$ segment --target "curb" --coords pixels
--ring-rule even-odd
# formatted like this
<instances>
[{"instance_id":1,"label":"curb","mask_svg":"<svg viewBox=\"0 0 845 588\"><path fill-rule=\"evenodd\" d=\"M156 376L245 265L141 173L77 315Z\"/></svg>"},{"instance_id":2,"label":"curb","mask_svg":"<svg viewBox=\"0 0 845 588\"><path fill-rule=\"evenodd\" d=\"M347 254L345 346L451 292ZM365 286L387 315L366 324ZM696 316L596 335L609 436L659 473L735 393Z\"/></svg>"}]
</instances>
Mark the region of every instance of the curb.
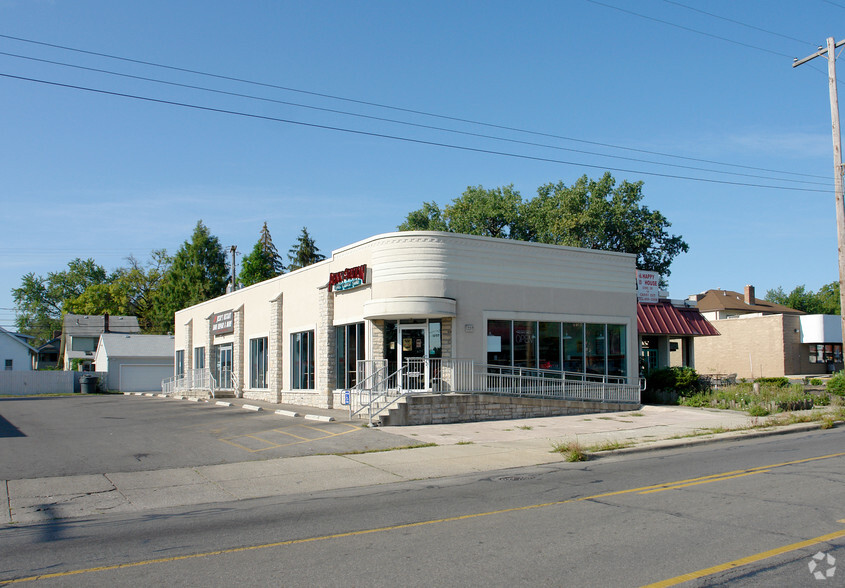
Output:
<instances>
[{"instance_id":1,"label":"curb","mask_svg":"<svg viewBox=\"0 0 845 588\"><path fill-rule=\"evenodd\" d=\"M770 429L727 431L723 433L708 434L697 437L678 439L669 439L657 440L647 444L608 451L592 452L585 452L590 456L590 460L610 456L617 456L669 449L695 446L710 443L730 441L740 438L745 439L751 439L817 430L821 430L821 422L809 422L792 424ZM845 421L834 421L834 427L842 425Z\"/></svg>"}]
</instances>

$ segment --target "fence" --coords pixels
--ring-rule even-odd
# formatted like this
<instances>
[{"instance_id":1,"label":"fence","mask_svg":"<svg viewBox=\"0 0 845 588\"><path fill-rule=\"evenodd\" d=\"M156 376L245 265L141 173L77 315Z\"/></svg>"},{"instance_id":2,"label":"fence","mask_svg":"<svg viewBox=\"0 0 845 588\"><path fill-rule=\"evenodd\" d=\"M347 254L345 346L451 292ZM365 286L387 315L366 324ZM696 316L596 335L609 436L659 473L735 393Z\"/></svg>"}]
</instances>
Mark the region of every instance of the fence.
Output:
<instances>
[{"instance_id":1,"label":"fence","mask_svg":"<svg viewBox=\"0 0 845 588\"><path fill-rule=\"evenodd\" d=\"M0 371L0 394L5 395L69 394L80 391L79 378L83 375L90 375L97 376L103 381L107 375L103 372L53 371L30 371Z\"/></svg>"}]
</instances>

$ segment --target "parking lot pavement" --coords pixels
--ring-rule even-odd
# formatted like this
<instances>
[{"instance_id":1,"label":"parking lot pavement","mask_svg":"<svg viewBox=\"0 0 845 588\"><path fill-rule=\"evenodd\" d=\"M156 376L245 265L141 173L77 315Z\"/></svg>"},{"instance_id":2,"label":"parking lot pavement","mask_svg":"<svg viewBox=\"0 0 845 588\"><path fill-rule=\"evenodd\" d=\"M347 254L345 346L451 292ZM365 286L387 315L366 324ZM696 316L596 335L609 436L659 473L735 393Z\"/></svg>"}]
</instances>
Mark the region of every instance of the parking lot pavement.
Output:
<instances>
[{"instance_id":1,"label":"parking lot pavement","mask_svg":"<svg viewBox=\"0 0 845 588\"><path fill-rule=\"evenodd\" d=\"M120 472L131 472L210 465L288 457L372 450L422 444L404 436L366 428L359 423L339 420L331 422L279 415L274 412L280 406L272 405L262 411L244 410L241 400L229 406L152 397L113 395L92 395L67 397L26 397L0 398L0 480L11 480ZM300 412L343 419L344 411L309 410Z\"/></svg>"}]
</instances>

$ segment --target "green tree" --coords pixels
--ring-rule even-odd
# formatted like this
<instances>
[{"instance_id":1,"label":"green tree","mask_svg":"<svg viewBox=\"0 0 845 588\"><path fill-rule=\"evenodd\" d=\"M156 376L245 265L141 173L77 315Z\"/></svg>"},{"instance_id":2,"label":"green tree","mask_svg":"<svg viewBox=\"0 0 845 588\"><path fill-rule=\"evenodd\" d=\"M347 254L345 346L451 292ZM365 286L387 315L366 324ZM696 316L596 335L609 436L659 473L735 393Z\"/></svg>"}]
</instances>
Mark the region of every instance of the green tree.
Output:
<instances>
[{"instance_id":1,"label":"green tree","mask_svg":"<svg viewBox=\"0 0 845 588\"><path fill-rule=\"evenodd\" d=\"M218 240L200 220L196 226L190 240L184 242L173 258L169 268L163 276L159 286L154 292L151 303L153 310L150 317L151 332L174 332L174 316L176 311L221 295L225 293L229 274L225 251Z\"/></svg>"},{"instance_id":2,"label":"green tree","mask_svg":"<svg viewBox=\"0 0 845 588\"><path fill-rule=\"evenodd\" d=\"M79 314L104 314L136 316L143 332L159 332L154 327L154 312L153 299L158 288L171 261L164 249L152 251L148 262L141 262L133 256L127 258L128 266L119 268L112 273L107 283L89 286L81 295L66 302L64 311Z\"/></svg>"},{"instance_id":3,"label":"green tree","mask_svg":"<svg viewBox=\"0 0 845 588\"><path fill-rule=\"evenodd\" d=\"M111 281L105 269L90 258L85 260L77 258L69 262L66 270L48 273L46 277L39 276L31 272L24 275L20 287L12 289L12 295L15 303L16 327L19 332L34 336L39 344L51 339L54 331L61 330L61 318L67 301L77 298L90 287L107 284Z\"/></svg>"},{"instance_id":4,"label":"green tree","mask_svg":"<svg viewBox=\"0 0 845 588\"><path fill-rule=\"evenodd\" d=\"M301 233L294 244L289 251L288 257L290 261L288 267L289 271L293 271L320 261L324 260L325 256L319 252L314 240L309 234L306 227L303 227Z\"/></svg>"},{"instance_id":5,"label":"green tree","mask_svg":"<svg viewBox=\"0 0 845 588\"><path fill-rule=\"evenodd\" d=\"M410 212L398 230L439 230L630 253L635 254L637 268L659 272L665 279L670 273L670 265L677 255L688 250L688 244L679 236L669 234L667 230L671 225L662 214L643 205L642 182L631 183L624 181L617 187L613 177L608 172L598 180L591 180L584 176L570 187L561 182L539 186L536 198L525 201L512 185L490 190L471 186L464 194L442 209L435 202L426 202L421 209Z\"/></svg>"},{"instance_id":6,"label":"green tree","mask_svg":"<svg viewBox=\"0 0 845 588\"><path fill-rule=\"evenodd\" d=\"M822 286L817 293L807 289L805 285L796 286L788 295L780 286L772 290L767 291L764 299L768 301L811 314L840 314L839 283L834 282Z\"/></svg>"},{"instance_id":7,"label":"green tree","mask_svg":"<svg viewBox=\"0 0 845 588\"><path fill-rule=\"evenodd\" d=\"M276 248L273 243L266 221L264 222L259 240L248 255L243 258L240 276L240 281L243 286L247 286L281 275L284 271L284 266Z\"/></svg>"}]
</instances>

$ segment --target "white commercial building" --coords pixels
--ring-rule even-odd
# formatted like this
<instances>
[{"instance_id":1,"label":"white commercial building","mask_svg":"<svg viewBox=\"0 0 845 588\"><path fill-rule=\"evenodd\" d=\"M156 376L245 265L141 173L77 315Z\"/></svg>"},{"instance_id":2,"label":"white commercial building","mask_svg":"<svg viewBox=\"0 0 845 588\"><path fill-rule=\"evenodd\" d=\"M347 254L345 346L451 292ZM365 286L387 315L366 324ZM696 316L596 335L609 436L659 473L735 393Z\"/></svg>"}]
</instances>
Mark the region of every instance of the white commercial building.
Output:
<instances>
[{"instance_id":1,"label":"white commercial building","mask_svg":"<svg viewBox=\"0 0 845 588\"><path fill-rule=\"evenodd\" d=\"M635 386L638 381L637 310L634 255L439 232L402 232L378 235L336 250L324 261L176 312L175 348L176 376L199 382L210 374L217 389L247 398L320 407L339 407L345 399L344 391L373 385L380 375L403 373L398 385L426 391L459 391L453 372L461 359L494 372L564 380L567 373L597 383L615 382Z\"/></svg>"}]
</instances>

